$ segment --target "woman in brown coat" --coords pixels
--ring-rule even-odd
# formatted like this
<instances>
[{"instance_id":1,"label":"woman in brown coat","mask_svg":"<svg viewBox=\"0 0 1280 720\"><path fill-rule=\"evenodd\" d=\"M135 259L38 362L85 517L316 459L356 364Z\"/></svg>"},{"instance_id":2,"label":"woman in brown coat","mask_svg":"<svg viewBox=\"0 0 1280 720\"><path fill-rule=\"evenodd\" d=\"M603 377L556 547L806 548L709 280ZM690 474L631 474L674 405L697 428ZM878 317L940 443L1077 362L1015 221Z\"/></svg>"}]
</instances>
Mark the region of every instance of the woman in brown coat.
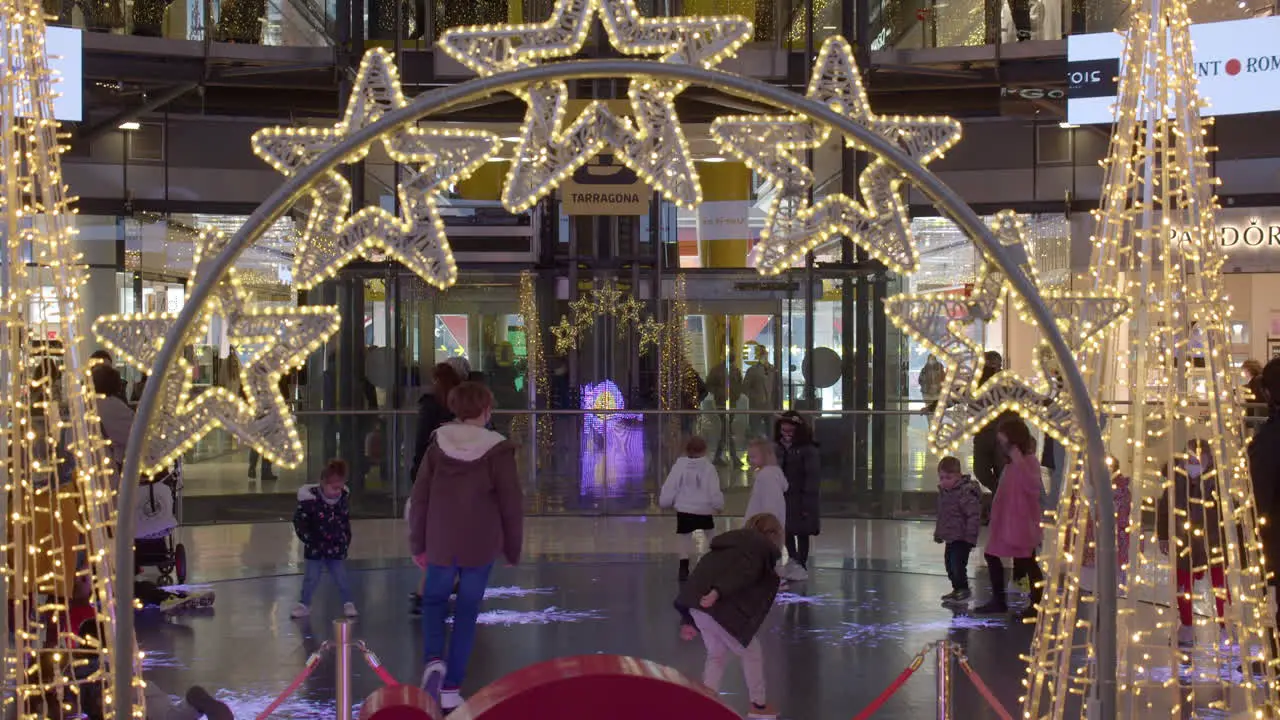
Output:
<instances>
[{"instance_id":1,"label":"woman in brown coat","mask_svg":"<svg viewBox=\"0 0 1280 720\"><path fill-rule=\"evenodd\" d=\"M456 420L440 426L424 456L412 490L409 515L410 547L416 564L427 571L422 603L425 669L421 686L438 700L443 710L450 711L462 704L460 691L474 638L478 615L493 563L500 555L513 565L519 562L522 545L523 501L515 457L515 446L500 434L487 429L493 406L493 394L481 383L463 382L449 394L448 405ZM457 582L453 632L447 655L445 651L445 630L450 596Z\"/></svg>"}]
</instances>

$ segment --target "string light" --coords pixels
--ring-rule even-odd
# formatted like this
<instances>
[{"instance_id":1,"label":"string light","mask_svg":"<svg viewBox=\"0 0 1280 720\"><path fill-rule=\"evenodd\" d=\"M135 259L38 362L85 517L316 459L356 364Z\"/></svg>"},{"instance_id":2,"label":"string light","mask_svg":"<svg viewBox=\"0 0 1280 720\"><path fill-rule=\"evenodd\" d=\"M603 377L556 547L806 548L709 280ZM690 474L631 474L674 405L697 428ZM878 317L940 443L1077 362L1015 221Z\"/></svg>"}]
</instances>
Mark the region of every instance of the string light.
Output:
<instances>
[{"instance_id":1,"label":"string light","mask_svg":"<svg viewBox=\"0 0 1280 720\"><path fill-rule=\"evenodd\" d=\"M1045 352L1033 352L1034 381L1005 368L983 381L979 373L983 363L984 346L972 339L967 329L976 321L992 322L1013 292L1007 276L986 256L971 297L948 292L902 294L886 299L886 318L938 357L946 372L928 437L930 451L938 456L953 452L1001 414L1012 411L1028 420L1068 447L1077 448L1080 435L1066 394L1044 363ZM1056 310L1070 308L1079 315L1054 315L1072 348L1095 341L1099 333L1125 318L1129 306L1125 299L1039 291ZM1039 286L1032 254L1028 251L1024 225L1015 212L1003 211L991 219L992 230L1007 252L1017 257L1019 270ZM1036 324L1020 298L1016 304L1025 323Z\"/></svg>"},{"instance_id":2,"label":"string light","mask_svg":"<svg viewBox=\"0 0 1280 720\"><path fill-rule=\"evenodd\" d=\"M810 252L839 237L847 237L895 272L910 273L918 269L919 255L911 236L909 212L900 188L907 178L877 157L858 176L862 202L837 192L812 205L808 197L815 181L811 171L795 151L822 147L830 137L830 128L797 115L769 116L722 116L712 122L711 133L723 152L742 160L750 168L773 181L778 188L766 214L759 241L752 249L752 262L762 274L778 274L791 268ZM849 42L837 36L828 38L821 47L809 81L807 95L889 139L922 166L939 157L960 139L961 123L949 117L883 116L872 113Z\"/></svg>"},{"instance_id":3,"label":"string light","mask_svg":"<svg viewBox=\"0 0 1280 720\"><path fill-rule=\"evenodd\" d=\"M408 165L406 177L397 188L401 212L399 217L377 206L367 206L348 218L353 198L351 184L335 169L308 190L314 203L294 254L293 282L300 289L308 289L335 275L337 271L357 257L383 259L374 253L386 253L436 288L444 289L456 283L457 268L436 203L440 193L468 177L499 149L502 141L493 132L455 129L427 129L410 126L398 130L380 139L392 160ZM258 131L252 138L253 152L287 177L339 144L347 135L407 105L391 54L377 47L364 55L342 120L332 128L300 127L272 127ZM370 150L367 145L344 159L343 165L361 161Z\"/></svg>"},{"instance_id":4,"label":"string light","mask_svg":"<svg viewBox=\"0 0 1280 720\"><path fill-rule=\"evenodd\" d=\"M111 532L114 525L114 465L109 461L82 348L81 323L82 294L87 281L81 254L74 247L76 230L60 164L59 126L53 112L55 76L48 65L43 7L38 0L0 0L0 44L9 70L0 77L0 152L6 160L0 167L5 192L0 193L0 206L6 218L5 258L0 264L0 321L6 377L0 388L0 473L4 474L5 531L0 540L0 580L4 582L10 631L2 657L6 688L3 711L21 720L61 716L90 685L111 688L119 664L133 661L133 647L116 652L93 638L111 638L115 621ZM65 620L72 597L98 608L86 627L69 628ZM137 680L131 700L134 717L142 716L142 684ZM117 720L109 704L105 716Z\"/></svg>"},{"instance_id":5,"label":"string light","mask_svg":"<svg viewBox=\"0 0 1280 720\"><path fill-rule=\"evenodd\" d=\"M142 472L154 473L166 468L214 428L225 428L274 464L289 468L296 467L304 460L304 450L289 408L280 388L281 378L304 363L338 328L342 317L335 306L280 307L255 304L232 268L205 306L198 327L187 336L188 347L198 337L206 337L214 316L222 317L230 345L246 355L238 369L243 396L221 386L194 392L195 368L186 357L179 358L169 375L148 380L161 383L161 399L150 435ZM92 325L97 338L124 362L141 369L152 368L167 333L177 317L174 312L103 316ZM206 230L196 243L189 287L212 271L206 266L229 241L221 232Z\"/></svg>"},{"instance_id":6,"label":"string light","mask_svg":"<svg viewBox=\"0 0 1280 720\"><path fill-rule=\"evenodd\" d=\"M503 205L513 212L523 212L547 195L606 146L613 147L620 162L632 169L641 179L680 207L692 208L701 203L701 189L691 153L675 107L675 99L687 84L638 76L630 81L628 91L633 118L619 118L600 102L590 102L575 121L565 127L569 90L564 82L540 82L514 91L528 106L502 195ZM584 47L594 18L598 16L613 46L623 55L661 55L661 62L712 68L729 57L752 37L752 23L738 16L642 18L634 0L557 0L546 23L471 26L452 29L443 34L439 44L449 55L483 77L534 66L545 60L572 58Z\"/></svg>"},{"instance_id":7,"label":"string light","mask_svg":"<svg viewBox=\"0 0 1280 720\"><path fill-rule=\"evenodd\" d=\"M522 271L519 284L519 312L525 329L526 357L526 380L534 389L531 410L538 409L538 400L550 400L550 389L540 319L538 309L534 274L529 271ZM537 425L540 457L547 457L552 444L553 418L546 414L538 414ZM528 421L528 414L519 414L513 420L513 435L518 435Z\"/></svg>"},{"instance_id":8,"label":"string light","mask_svg":"<svg viewBox=\"0 0 1280 720\"><path fill-rule=\"evenodd\" d=\"M1190 40L1188 6L1183 0L1145 0L1132 8L1119 86L1116 123L1104 169L1105 179L1093 237L1088 279L1097 295L1130 298L1133 316L1080 347L1075 357L1106 420L1104 432L1108 447L1131 480L1130 526L1117 529L1133 539L1121 558L1118 617L1118 717L1275 717L1278 711L1273 618L1268 601L1258 513L1245 451L1243 412L1234 395L1239 382L1231 365L1226 319L1232 316L1221 271L1225 257L1216 242L1215 199L1207 146ZM1081 558L1094 549L1087 523L1113 499L1093 497L1079 453L1068 453L1062 520L1055 527L1057 553L1047 555L1048 574L1038 630L1029 655L1022 716L1036 719L1078 713L1094 681L1094 600L1080 585ZM1177 508L1174 491L1191 482L1178 464L1187 460L1192 440L1204 445L1214 460L1199 478L1206 497ZM1222 588L1178 590L1177 570L1197 572L1221 570ZM1179 595L1208 603L1209 617L1196 617L1191 630L1183 632L1176 608ZM1203 543L1205 565L1193 559L1190 543ZM1146 515L1166 524L1152 532L1138 520ZM1227 600L1220 633L1214 601ZM1161 536L1172 539L1169 555L1159 550Z\"/></svg>"}]
</instances>

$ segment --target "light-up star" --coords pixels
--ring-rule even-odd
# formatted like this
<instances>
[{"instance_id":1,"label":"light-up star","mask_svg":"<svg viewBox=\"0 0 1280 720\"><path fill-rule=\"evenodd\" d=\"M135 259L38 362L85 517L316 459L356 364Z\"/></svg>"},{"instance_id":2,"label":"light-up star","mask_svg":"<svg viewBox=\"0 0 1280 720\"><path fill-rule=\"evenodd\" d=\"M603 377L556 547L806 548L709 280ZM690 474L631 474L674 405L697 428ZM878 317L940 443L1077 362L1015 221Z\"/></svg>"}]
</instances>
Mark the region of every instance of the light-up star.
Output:
<instances>
[{"instance_id":1,"label":"light-up star","mask_svg":"<svg viewBox=\"0 0 1280 720\"><path fill-rule=\"evenodd\" d=\"M568 93L564 82L541 83L514 91L529 105L501 199L511 212L521 212L552 192L564 180L606 146L615 148L618 159L670 200L686 209L701 202L701 190L692 158L673 101L686 85L640 77L631 80L628 92L634 118L618 118L601 103L592 102L568 128L564 124ZM557 0L549 20L544 23L466 27L448 30L439 41L444 51L483 77L537 65L542 60L573 57L584 47L593 18L598 15L612 44L623 55L661 55L661 61L712 68L750 39L753 25L743 17L698 17L642 18L633 0Z\"/></svg>"},{"instance_id":2,"label":"light-up star","mask_svg":"<svg viewBox=\"0 0 1280 720\"><path fill-rule=\"evenodd\" d=\"M759 272L773 275L787 270L807 254L836 236L846 236L895 272L910 273L918 267L919 258L910 231L908 210L900 191L906 178L880 158L873 160L858 178L862 202L841 194L830 195L812 206L806 197L815 180L794 151L821 147L829 139L831 129L794 115L723 117L713 122L711 133L723 151L740 159L776 184L776 194L767 212L759 243L753 250L753 259ZM875 115L871 112L849 44L841 37L831 37L821 46L806 94L892 141L899 149L923 166L939 156L959 140L961 127L955 119Z\"/></svg>"},{"instance_id":3,"label":"light-up star","mask_svg":"<svg viewBox=\"0 0 1280 720\"><path fill-rule=\"evenodd\" d=\"M477 136L470 132L450 130L427 130L422 138L436 145L432 150L419 152L418 157L428 156L420 170L406 169L405 178L398 187L401 213L398 217L378 206L367 206L348 219L341 220L347 206L343 199L331 194L317 200L308 219L295 259L294 283L302 288L313 287L358 256L371 257L374 252L385 252L431 285L444 290L456 281L456 266L437 205L437 196L459 179L468 175L498 149L501 140L495 135ZM307 242L322 237L326 242ZM327 228L336 228L331 236Z\"/></svg>"},{"instance_id":4,"label":"light-up star","mask_svg":"<svg viewBox=\"0 0 1280 720\"><path fill-rule=\"evenodd\" d=\"M562 316L559 323L549 328L552 334L555 342L555 350L558 355L566 354L575 348L577 343L578 328L575 324L571 324L567 318Z\"/></svg>"},{"instance_id":5,"label":"light-up star","mask_svg":"<svg viewBox=\"0 0 1280 720\"><path fill-rule=\"evenodd\" d=\"M1002 370L984 381L979 376L984 348L969 335L968 328L976 321L993 322L1012 291L1006 276L987 259L971 296L965 297L947 292L897 295L886 300L886 315L894 324L912 336L940 360L947 372L939 397L929 437L931 452L952 453L959 445L1007 410L1017 413L1072 449L1078 442L1073 408L1062 392L1061 384L1042 363L1043 352L1034 353L1035 382L1009 370ZM1089 298L1044 292L1070 345L1078 349L1080 343L1089 342L1127 313L1127 302L1116 298ZM993 230L1006 251L1015 255L1019 271L1038 284L1033 258L1026 248L1022 224L1013 212L1004 211L993 220ZM1053 308L1051 298L1056 298L1063 304Z\"/></svg>"},{"instance_id":6,"label":"light-up star","mask_svg":"<svg viewBox=\"0 0 1280 720\"><path fill-rule=\"evenodd\" d=\"M389 156L397 162L418 167L398 189L402 213L399 218L377 207L366 208L348 219L353 192L345 177L333 170L309 190L314 203L294 254L293 284L306 290L330 277L354 258L383 250L435 287L446 288L456 280L456 267L436 207L436 198L443 189L465 178L500 148L500 138L489 132L450 129L427 129L408 126L380 138ZM347 135L379 120L384 114L407 106L391 56L383 49L373 49L364 56L342 120L332 128L277 127L260 130L252 138L254 152L288 177L343 141ZM345 159L344 165L365 158L370 147L364 146Z\"/></svg>"},{"instance_id":7,"label":"light-up star","mask_svg":"<svg viewBox=\"0 0 1280 720\"><path fill-rule=\"evenodd\" d=\"M225 325L229 342L244 358L240 365L240 394L219 386L195 393L193 367L184 354L168 375L148 381L161 384L161 399L148 438L148 451L142 461L144 474L163 470L215 427L223 427L271 461L285 467L296 467L304 458L302 445L279 383L282 377L305 362L306 357L338 329L341 318L335 306L280 307L255 305L232 269L209 299L198 325L187 338L187 351L195 338L207 335L210 322L217 315ZM103 317L92 328L99 340L128 364L145 369L152 367L165 336L177 317L174 313ZM207 230L198 238L191 279L208 273L208 263L227 242L223 234Z\"/></svg>"}]
</instances>

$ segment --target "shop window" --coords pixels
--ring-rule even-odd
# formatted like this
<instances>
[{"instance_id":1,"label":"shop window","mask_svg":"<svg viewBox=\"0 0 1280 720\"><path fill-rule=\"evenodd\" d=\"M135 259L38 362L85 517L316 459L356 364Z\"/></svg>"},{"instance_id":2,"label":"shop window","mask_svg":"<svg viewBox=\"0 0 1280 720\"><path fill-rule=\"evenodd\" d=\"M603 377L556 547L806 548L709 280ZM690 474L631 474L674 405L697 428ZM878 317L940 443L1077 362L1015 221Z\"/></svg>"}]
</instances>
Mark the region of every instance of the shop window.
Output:
<instances>
[{"instance_id":1,"label":"shop window","mask_svg":"<svg viewBox=\"0 0 1280 720\"><path fill-rule=\"evenodd\" d=\"M142 123L139 129L128 133L128 157L129 161L162 162L165 158L165 138L164 125L156 123Z\"/></svg>"},{"instance_id":2,"label":"shop window","mask_svg":"<svg viewBox=\"0 0 1280 720\"><path fill-rule=\"evenodd\" d=\"M1233 344L1248 344L1250 341L1250 334L1248 322L1241 320L1231 320L1229 326L1230 342Z\"/></svg>"}]
</instances>

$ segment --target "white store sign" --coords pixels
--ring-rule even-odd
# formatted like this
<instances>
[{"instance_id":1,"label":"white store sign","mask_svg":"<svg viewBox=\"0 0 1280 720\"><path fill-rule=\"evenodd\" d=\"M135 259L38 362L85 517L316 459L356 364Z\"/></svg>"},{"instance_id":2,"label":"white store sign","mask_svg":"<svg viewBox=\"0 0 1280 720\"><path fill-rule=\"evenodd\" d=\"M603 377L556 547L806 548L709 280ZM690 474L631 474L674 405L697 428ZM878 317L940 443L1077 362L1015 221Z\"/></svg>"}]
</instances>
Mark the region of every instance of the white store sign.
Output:
<instances>
[{"instance_id":1,"label":"white store sign","mask_svg":"<svg viewBox=\"0 0 1280 720\"><path fill-rule=\"evenodd\" d=\"M1191 35L1201 97L1209 103L1202 113L1207 116L1280 111L1280 16L1192 25ZM1118 90L1116 79L1122 72L1120 62L1124 49L1124 36L1118 32L1068 36L1068 122L1079 125L1115 122L1113 108Z\"/></svg>"}]
</instances>

